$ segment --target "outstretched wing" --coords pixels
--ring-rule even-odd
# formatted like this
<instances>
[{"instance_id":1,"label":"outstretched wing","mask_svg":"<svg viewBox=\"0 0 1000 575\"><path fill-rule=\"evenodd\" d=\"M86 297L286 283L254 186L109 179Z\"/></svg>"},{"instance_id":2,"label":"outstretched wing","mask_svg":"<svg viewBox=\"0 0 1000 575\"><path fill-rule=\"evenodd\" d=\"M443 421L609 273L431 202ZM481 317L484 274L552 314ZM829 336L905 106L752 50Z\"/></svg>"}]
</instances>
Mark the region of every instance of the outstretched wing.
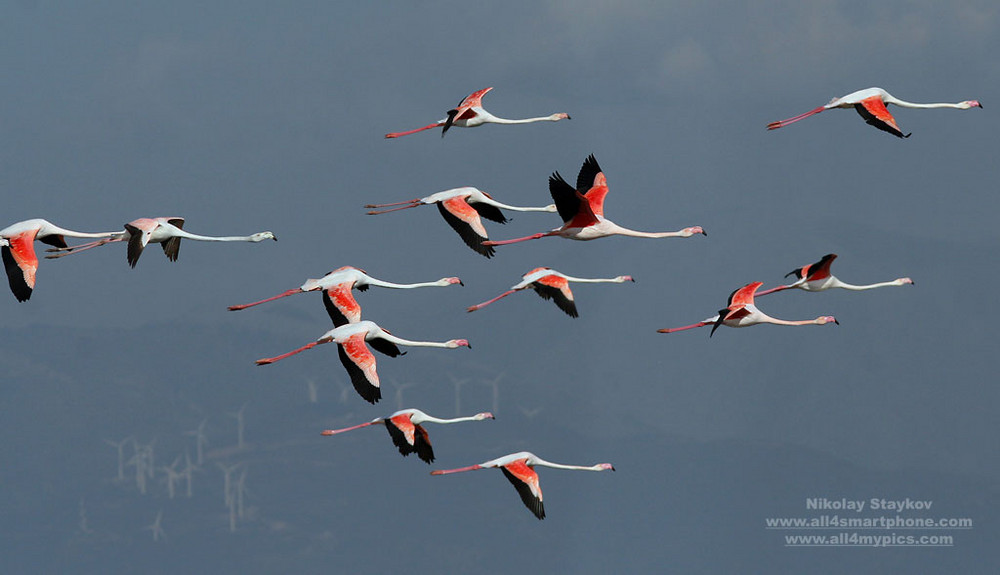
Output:
<instances>
[{"instance_id":1,"label":"outstretched wing","mask_svg":"<svg viewBox=\"0 0 1000 575\"><path fill-rule=\"evenodd\" d=\"M331 319L336 327L350 323L356 323L360 321L361 317L361 308L353 296L350 284L341 283L330 287L323 292L323 299L324 305Z\"/></svg>"},{"instance_id":2,"label":"outstretched wing","mask_svg":"<svg viewBox=\"0 0 1000 575\"><path fill-rule=\"evenodd\" d=\"M345 343L338 344L338 350L341 361L350 376L353 386L362 398L371 403L376 403L381 397L379 378L377 374L375 357L366 346L363 332L350 337Z\"/></svg>"},{"instance_id":3,"label":"outstretched wing","mask_svg":"<svg viewBox=\"0 0 1000 575\"><path fill-rule=\"evenodd\" d=\"M500 467L505 476L514 486L518 492L522 501L538 519L544 519L545 515L542 494L537 473L521 459Z\"/></svg>"},{"instance_id":4,"label":"outstretched wing","mask_svg":"<svg viewBox=\"0 0 1000 575\"><path fill-rule=\"evenodd\" d=\"M578 313L576 308L573 294L566 279L557 275L547 275L532 282L531 286L542 298L547 300L551 299L563 311L571 317L578 318Z\"/></svg>"},{"instance_id":5,"label":"outstretched wing","mask_svg":"<svg viewBox=\"0 0 1000 575\"><path fill-rule=\"evenodd\" d=\"M878 129L889 133L901 138L908 138L911 134L909 133L904 135L900 128L882 100L878 95L865 99L853 106L866 123Z\"/></svg>"},{"instance_id":6,"label":"outstretched wing","mask_svg":"<svg viewBox=\"0 0 1000 575\"><path fill-rule=\"evenodd\" d=\"M495 253L495 247L482 245L484 241L488 240L488 235L483 225L478 211L469 204L464 197L455 197L437 203L439 211L445 220L460 236L466 245L487 258L492 257Z\"/></svg>"}]
</instances>

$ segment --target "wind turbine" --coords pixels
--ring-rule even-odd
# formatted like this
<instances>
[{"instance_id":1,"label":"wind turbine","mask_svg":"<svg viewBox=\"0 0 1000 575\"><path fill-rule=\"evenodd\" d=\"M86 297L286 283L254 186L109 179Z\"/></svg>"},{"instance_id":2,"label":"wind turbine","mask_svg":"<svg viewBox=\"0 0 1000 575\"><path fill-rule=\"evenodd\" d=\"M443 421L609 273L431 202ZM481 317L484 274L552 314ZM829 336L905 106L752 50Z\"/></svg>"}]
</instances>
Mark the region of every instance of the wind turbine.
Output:
<instances>
[{"instance_id":1,"label":"wind turbine","mask_svg":"<svg viewBox=\"0 0 1000 575\"><path fill-rule=\"evenodd\" d=\"M145 527L144 526L144 530L152 530L153 534L153 538L154 542L158 542L161 537L166 539L166 535L163 529L161 524L162 518L162 509L158 511L155 521L151 524Z\"/></svg>"},{"instance_id":2,"label":"wind turbine","mask_svg":"<svg viewBox=\"0 0 1000 575\"><path fill-rule=\"evenodd\" d=\"M196 437L196 461L199 466L203 464L203 452L204 448L208 443L204 430L208 419L203 419L197 428L197 429L185 432L185 435L190 435Z\"/></svg>"}]
</instances>

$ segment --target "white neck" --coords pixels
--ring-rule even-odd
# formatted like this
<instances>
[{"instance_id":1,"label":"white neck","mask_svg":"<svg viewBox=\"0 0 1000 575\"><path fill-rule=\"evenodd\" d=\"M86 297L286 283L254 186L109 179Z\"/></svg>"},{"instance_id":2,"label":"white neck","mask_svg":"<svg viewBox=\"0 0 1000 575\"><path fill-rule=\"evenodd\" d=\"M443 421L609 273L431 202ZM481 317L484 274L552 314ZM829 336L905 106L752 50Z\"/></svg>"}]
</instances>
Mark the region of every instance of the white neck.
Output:
<instances>
[{"instance_id":1,"label":"white neck","mask_svg":"<svg viewBox=\"0 0 1000 575\"><path fill-rule=\"evenodd\" d=\"M962 109L968 109L969 106L964 103L925 103L927 104L907 102L891 96L884 98L886 103L891 103L903 107L921 109L945 108Z\"/></svg>"},{"instance_id":2,"label":"white neck","mask_svg":"<svg viewBox=\"0 0 1000 575\"><path fill-rule=\"evenodd\" d=\"M480 113L484 122L499 124L524 124L545 121L557 121L560 119L557 115L553 115L544 117L540 117L521 119L508 119L497 117L483 110Z\"/></svg>"},{"instance_id":3,"label":"white neck","mask_svg":"<svg viewBox=\"0 0 1000 575\"><path fill-rule=\"evenodd\" d=\"M585 283L622 283L628 280L624 277L620 276L615 278L596 278L592 279L584 278L578 278L566 275L562 275L566 280L574 282Z\"/></svg>"},{"instance_id":4,"label":"white neck","mask_svg":"<svg viewBox=\"0 0 1000 575\"><path fill-rule=\"evenodd\" d=\"M476 416L469 416L447 419L438 418L424 414L418 423L423 422L428 422L440 424L446 424L481 420Z\"/></svg>"},{"instance_id":5,"label":"white neck","mask_svg":"<svg viewBox=\"0 0 1000 575\"><path fill-rule=\"evenodd\" d=\"M193 234L185 231L177 227L174 236L192 240L212 242L257 242L261 241L260 236L208 236Z\"/></svg>"},{"instance_id":6,"label":"white neck","mask_svg":"<svg viewBox=\"0 0 1000 575\"><path fill-rule=\"evenodd\" d=\"M425 347L448 348L459 347L453 341L443 342L415 341L397 337L381 329L377 336L398 345L403 345L413 347Z\"/></svg>"},{"instance_id":7,"label":"white neck","mask_svg":"<svg viewBox=\"0 0 1000 575\"><path fill-rule=\"evenodd\" d=\"M832 278L832 285L829 287L834 287L856 291L860 291L878 288L882 287L897 286L903 285L903 282L899 279L891 281L864 285L854 285L843 282L836 278Z\"/></svg>"},{"instance_id":8,"label":"white neck","mask_svg":"<svg viewBox=\"0 0 1000 575\"><path fill-rule=\"evenodd\" d=\"M543 466L557 469L574 470L597 471L605 470L600 463L592 466L583 466L559 464L543 460L535 456L533 459L528 461L528 464L534 466Z\"/></svg>"},{"instance_id":9,"label":"white neck","mask_svg":"<svg viewBox=\"0 0 1000 575\"><path fill-rule=\"evenodd\" d=\"M395 289L408 289L426 287L445 287L452 284L447 279L443 279L432 282L424 282L409 284L401 284L379 280L371 277L367 276L363 283L374 286Z\"/></svg>"}]
</instances>

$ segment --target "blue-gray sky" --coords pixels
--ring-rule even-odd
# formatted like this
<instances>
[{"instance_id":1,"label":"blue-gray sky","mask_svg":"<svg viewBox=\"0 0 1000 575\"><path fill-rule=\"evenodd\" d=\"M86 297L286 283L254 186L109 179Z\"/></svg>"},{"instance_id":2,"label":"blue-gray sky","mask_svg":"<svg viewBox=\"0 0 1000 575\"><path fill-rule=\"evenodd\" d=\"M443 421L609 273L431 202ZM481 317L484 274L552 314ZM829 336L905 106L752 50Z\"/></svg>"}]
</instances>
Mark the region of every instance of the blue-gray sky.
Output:
<instances>
[{"instance_id":1,"label":"blue-gray sky","mask_svg":"<svg viewBox=\"0 0 1000 575\"><path fill-rule=\"evenodd\" d=\"M0 297L6 341L1 351L0 562L6 572L202 571L383 572L394 567L426 572L838 572L977 572L990 563L998 511L996 339L988 313L997 272L995 108L1000 77L1000 9L991 2L766 2L748 6L653 2L363 3L64 4L22 1L9 8L0 25L3 225L38 216L83 231L112 230L139 216L182 216L193 233L231 235L273 230L278 243L213 245L186 241L175 264L152 249L130 270L120 245L41 264L31 301ZM405 200L468 184L516 206L549 204L546 179L556 169L570 180L593 152L610 182L605 214L619 224L647 231L704 225L709 237L657 240L614 238L578 243L555 238L502 247L490 261L468 249L431 206L372 218L362 204ZM388 281L411 282L461 275L465 287L403 291L373 290L357 296L366 316L406 339L469 338L473 350L422 350L379 362L386 397L373 407L352 392L334 350L321 347L265 369L252 363L311 341L331 327L317 294L301 295L235 314L225 308L279 293L346 264ZM764 530L766 517L815 516L803 503L809 497L934 500L932 517L972 517L974 529L931 533L954 535L954 546L929 549L786 548L783 532ZM837 315L841 326L704 330L665 335L655 331L711 317L732 290L753 280L775 285L787 271L837 252L833 272L846 282L869 283L910 275L917 285L864 292L779 293L759 304L782 319ZM394 412L398 385L405 404L444 417L496 408L497 421L429 429L439 459L433 466L397 455L384 431L371 429L326 439L320 429L357 423ZM548 519L535 521L498 471L430 478L429 469L470 465L525 448L558 463L614 462L614 475L541 470ZM763 126L871 85L917 103L980 99L984 110L892 110L909 139L900 140L865 125L854 111L833 110L772 133ZM158 467L195 448L189 432L206 420L209 453L188 497L170 499L161 469L141 494L133 476L117 481L117 455L105 440L153 442ZM529 292L469 315L464 308L498 294L538 265L586 278L632 274L637 284L575 286L580 318L574 320ZM468 93L489 86L484 107L505 118L571 113L572 121L427 132L387 142L382 134L430 124ZM246 468L247 510L231 533L219 462ZM508 226L486 223L494 240L558 227L553 214L515 214ZM244 403L247 448L236 450L236 412ZM148 529L160 510L167 540L154 542Z\"/></svg>"}]
</instances>

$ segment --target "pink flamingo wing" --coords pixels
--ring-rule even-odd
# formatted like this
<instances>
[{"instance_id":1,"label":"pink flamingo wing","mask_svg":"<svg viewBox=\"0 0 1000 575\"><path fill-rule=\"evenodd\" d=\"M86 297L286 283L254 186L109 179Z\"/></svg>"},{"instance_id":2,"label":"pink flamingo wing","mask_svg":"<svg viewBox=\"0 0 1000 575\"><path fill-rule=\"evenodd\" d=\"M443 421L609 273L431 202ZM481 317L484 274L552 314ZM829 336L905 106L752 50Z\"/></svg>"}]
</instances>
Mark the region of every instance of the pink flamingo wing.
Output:
<instances>
[{"instance_id":1,"label":"pink flamingo wing","mask_svg":"<svg viewBox=\"0 0 1000 575\"><path fill-rule=\"evenodd\" d=\"M367 401L374 404L381 398L380 385L376 369L376 359L365 343L365 333L359 333L351 336L344 342L337 346L342 363L347 370L357 392Z\"/></svg>"},{"instance_id":2,"label":"pink flamingo wing","mask_svg":"<svg viewBox=\"0 0 1000 575\"><path fill-rule=\"evenodd\" d=\"M526 460L522 459L507 464L501 467L504 474L517 490L524 504L541 520L545 517L542 493L540 488L538 475L531 467L527 465Z\"/></svg>"},{"instance_id":3,"label":"pink flamingo wing","mask_svg":"<svg viewBox=\"0 0 1000 575\"><path fill-rule=\"evenodd\" d=\"M757 289L763 285L763 282L754 282L738 289L731 294L729 301L729 308L732 309L737 306L741 306L754 303L754 295Z\"/></svg>"},{"instance_id":4,"label":"pink flamingo wing","mask_svg":"<svg viewBox=\"0 0 1000 575\"><path fill-rule=\"evenodd\" d=\"M802 269L802 275L807 278L808 281L813 281L825 279L831 275L830 268L837 255L835 254L826 254L821 260Z\"/></svg>"},{"instance_id":5,"label":"pink flamingo wing","mask_svg":"<svg viewBox=\"0 0 1000 575\"><path fill-rule=\"evenodd\" d=\"M465 196L459 196L438 202L439 211L446 221L460 236L466 245L487 258L492 257L496 250L491 246L485 246L481 244L488 239L488 234L482 222L479 212L470 205Z\"/></svg>"},{"instance_id":6,"label":"pink flamingo wing","mask_svg":"<svg viewBox=\"0 0 1000 575\"><path fill-rule=\"evenodd\" d=\"M358 323L361 318L361 309L353 295L351 289L351 284L342 283L332 286L323 292L323 298L324 304L332 321L336 327L350 323Z\"/></svg>"},{"instance_id":7,"label":"pink flamingo wing","mask_svg":"<svg viewBox=\"0 0 1000 575\"><path fill-rule=\"evenodd\" d=\"M17 300L22 302L28 300L34 287L38 262L33 243L38 230L34 229L23 232L8 239L7 244L2 247L2 256L10 287Z\"/></svg>"},{"instance_id":8,"label":"pink flamingo wing","mask_svg":"<svg viewBox=\"0 0 1000 575\"><path fill-rule=\"evenodd\" d=\"M874 96L860 101L855 108L868 124L878 129L892 134L902 138L909 137L909 134L904 134L898 126L895 119L888 110L880 96Z\"/></svg>"}]
</instances>

